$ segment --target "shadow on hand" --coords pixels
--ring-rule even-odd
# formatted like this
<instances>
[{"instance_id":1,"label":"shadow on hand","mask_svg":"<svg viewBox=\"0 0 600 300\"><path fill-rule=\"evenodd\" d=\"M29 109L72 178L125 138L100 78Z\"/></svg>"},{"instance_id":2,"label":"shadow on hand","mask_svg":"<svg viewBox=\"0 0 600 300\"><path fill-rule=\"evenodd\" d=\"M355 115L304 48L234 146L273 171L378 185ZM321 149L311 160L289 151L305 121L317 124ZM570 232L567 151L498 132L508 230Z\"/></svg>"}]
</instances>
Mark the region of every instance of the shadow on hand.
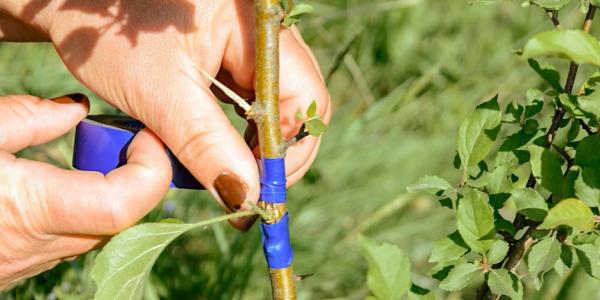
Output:
<instances>
[{"instance_id":1,"label":"shadow on hand","mask_svg":"<svg viewBox=\"0 0 600 300\"><path fill-rule=\"evenodd\" d=\"M82 64L89 58L98 40L103 32L112 27L118 27L118 34L125 36L135 48L140 34L146 32L160 32L173 28L181 33L193 32L197 27L195 22L196 6L192 1L186 0L67 0L57 10L62 11L76 11L86 14L99 16L112 19L109 24L97 27L75 27L57 47L63 50L63 58L75 66ZM29 21L33 20L39 12L48 6L52 0L31 0L22 11L21 16L24 20Z\"/></svg>"}]
</instances>

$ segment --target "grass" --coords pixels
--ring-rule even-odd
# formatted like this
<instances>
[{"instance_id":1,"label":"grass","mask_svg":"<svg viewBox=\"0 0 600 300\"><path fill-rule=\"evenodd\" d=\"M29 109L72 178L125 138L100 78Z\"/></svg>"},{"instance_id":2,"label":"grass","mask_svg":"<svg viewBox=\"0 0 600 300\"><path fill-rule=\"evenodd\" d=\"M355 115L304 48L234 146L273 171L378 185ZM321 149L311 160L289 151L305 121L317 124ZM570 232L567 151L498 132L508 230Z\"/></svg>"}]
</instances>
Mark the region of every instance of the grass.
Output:
<instances>
[{"instance_id":1,"label":"grass","mask_svg":"<svg viewBox=\"0 0 600 300\"><path fill-rule=\"evenodd\" d=\"M494 7L466 5L466 1L413 0L360 1L356 0L312 0L317 11L300 24L302 34L313 49L327 78L335 109L333 121L325 135L320 154L304 180L290 190L290 202L292 241L295 249L295 271L299 274L315 274L299 284L299 299L363 299L369 293L365 283L366 263L360 257L355 237L359 232L380 241L397 244L410 255L414 283L433 289L439 298L450 299L472 298L475 287L462 293L444 294L426 272L431 266L427 261L432 242L455 229L453 216L428 197L407 194L404 187L426 174L437 174L458 182L460 174L452 166L457 127L479 101L498 92L503 102L521 98L528 87L544 87L524 61L514 54L533 33L552 28L541 10L521 9L517 3ZM158 261L144 295L148 299L266 299L270 292L267 272L260 246L257 227L243 236L223 224L184 235L168 248ZM0 44L0 94L27 93L49 97L75 92L90 93L69 75L49 45ZM7 299L88 299L93 295L93 285L88 275L94 254L92 253L25 282L0 298ZM204 192L186 191L171 191L160 206L146 217L145 222L174 217L190 222L199 221L223 213ZM597 284L578 268L565 279L550 273L546 278L547 288L539 292L527 289L527 299L591 299L599 297ZM24 151L23 156L49 161L65 167L69 166L72 135L48 145ZM92 113L116 112L93 96ZM575 11L572 16L564 16L563 25L574 24Z\"/></svg>"}]
</instances>

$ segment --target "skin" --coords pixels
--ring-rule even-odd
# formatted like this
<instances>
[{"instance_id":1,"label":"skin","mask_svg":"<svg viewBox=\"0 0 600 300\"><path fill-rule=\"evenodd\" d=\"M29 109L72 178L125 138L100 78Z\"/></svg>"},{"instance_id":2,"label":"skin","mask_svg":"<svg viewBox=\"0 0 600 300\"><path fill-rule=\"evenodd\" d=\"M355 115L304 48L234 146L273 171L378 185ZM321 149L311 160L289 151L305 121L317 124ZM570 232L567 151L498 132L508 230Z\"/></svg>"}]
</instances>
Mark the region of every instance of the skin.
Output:
<instances>
[{"instance_id":1,"label":"skin","mask_svg":"<svg viewBox=\"0 0 600 300\"><path fill-rule=\"evenodd\" d=\"M88 112L85 104L61 104L29 96L11 96L0 99L0 184L0 211L10 213L0 219L0 239L14 242L0 244L0 289L20 279L31 276L52 267L62 259L78 255L102 244L106 238L134 224L158 203L166 191L171 176L162 143L166 144L179 159L207 189L219 204L224 205L213 185L215 178L224 173L234 173L246 189L246 201L257 202L259 194L258 147L251 148L233 127L216 101L209 82L197 69L203 69L252 102L255 63L254 40L255 27L253 1L213 0L209 1L119 0L2 0L0 4L0 41L47 41L52 43L68 68L77 79L108 102L146 124L149 129L138 135L130 148L128 164L105 176L98 173L61 170L45 164L17 159L11 154L20 149L50 141L72 128ZM298 108L305 110L313 100L317 101L318 112L327 123L331 114L329 97L316 61L295 28L282 28L280 35L281 67L280 116L283 136L291 139L302 125L294 116ZM289 186L301 179L315 158L319 144L319 138L309 137L287 149L286 170ZM247 140L253 140L251 128L247 133ZM246 202L240 209L247 210L251 207Z\"/></svg>"}]
</instances>

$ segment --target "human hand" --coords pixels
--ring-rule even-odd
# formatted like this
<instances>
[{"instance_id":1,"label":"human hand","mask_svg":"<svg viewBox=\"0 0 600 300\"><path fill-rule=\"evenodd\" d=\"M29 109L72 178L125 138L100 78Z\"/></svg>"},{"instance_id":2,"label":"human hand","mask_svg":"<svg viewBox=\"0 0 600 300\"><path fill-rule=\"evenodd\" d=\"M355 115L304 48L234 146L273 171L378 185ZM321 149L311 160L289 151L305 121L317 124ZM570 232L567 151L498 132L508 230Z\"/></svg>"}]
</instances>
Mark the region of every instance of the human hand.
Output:
<instances>
[{"instance_id":1,"label":"human hand","mask_svg":"<svg viewBox=\"0 0 600 300\"><path fill-rule=\"evenodd\" d=\"M65 170L44 163L17 158L12 154L24 148L48 142L64 134L85 117L89 108L89 102L82 94L56 98L51 101L31 96L0 96L0 219L0 290L6 289L21 279L28 278L53 267L60 262L86 252L104 243L109 237L136 223L158 203L168 188L171 177L171 166L162 142L149 131L144 130L137 134L128 148L127 164L105 175L95 172Z\"/></svg>"},{"instance_id":2,"label":"human hand","mask_svg":"<svg viewBox=\"0 0 600 300\"><path fill-rule=\"evenodd\" d=\"M255 25L253 0L221 1L104 0L100 1L65 0L41 1L8 1L7 10L27 24L33 24L36 34L44 33L53 44L72 73L87 86L107 101L144 123L163 140L179 159L228 212L250 208L244 201L257 201L259 196L259 173L256 160L257 148L251 149L230 123L211 92L209 81L199 73L198 67L224 82L245 97L253 97L255 61ZM327 123L331 113L329 97L316 61L296 29L282 29L280 34L281 70L280 114L283 137L289 139L297 133L302 123L293 116L299 108L304 111L313 100L317 101L318 112ZM301 179L315 158L319 143L319 138L309 137L289 148L286 157L286 171L289 186ZM253 219L233 221L236 227L245 230L252 224ZM250 127L246 134L246 141L256 140L256 131Z\"/></svg>"}]
</instances>

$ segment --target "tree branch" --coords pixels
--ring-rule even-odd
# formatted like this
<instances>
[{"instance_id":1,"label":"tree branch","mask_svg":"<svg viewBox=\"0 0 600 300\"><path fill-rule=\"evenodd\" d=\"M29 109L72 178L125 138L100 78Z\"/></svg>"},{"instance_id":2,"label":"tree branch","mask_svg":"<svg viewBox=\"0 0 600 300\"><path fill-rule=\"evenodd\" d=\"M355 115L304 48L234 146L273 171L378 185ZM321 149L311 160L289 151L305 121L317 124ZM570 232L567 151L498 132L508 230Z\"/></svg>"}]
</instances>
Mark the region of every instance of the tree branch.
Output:
<instances>
[{"instance_id":1,"label":"tree branch","mask_svg":"<svg viewBox=\"0 0 600 300\"><path fill-rule=\"evenodd\" d=\"M281 19L283 14L279 0L255 0L256 24L256 100L252 106L251 116L256 123L262 159L283 159L285 150L281 133L279 113L279 36ZM295 282L291 266L283 268L270 268L269 270L274 300L296 300ZM287 212L286 203L277 203L277 204L260 200L259 204L274 218L263 219L263 224L272 224L278 222Z\"/></svg>"}]
</instances>

